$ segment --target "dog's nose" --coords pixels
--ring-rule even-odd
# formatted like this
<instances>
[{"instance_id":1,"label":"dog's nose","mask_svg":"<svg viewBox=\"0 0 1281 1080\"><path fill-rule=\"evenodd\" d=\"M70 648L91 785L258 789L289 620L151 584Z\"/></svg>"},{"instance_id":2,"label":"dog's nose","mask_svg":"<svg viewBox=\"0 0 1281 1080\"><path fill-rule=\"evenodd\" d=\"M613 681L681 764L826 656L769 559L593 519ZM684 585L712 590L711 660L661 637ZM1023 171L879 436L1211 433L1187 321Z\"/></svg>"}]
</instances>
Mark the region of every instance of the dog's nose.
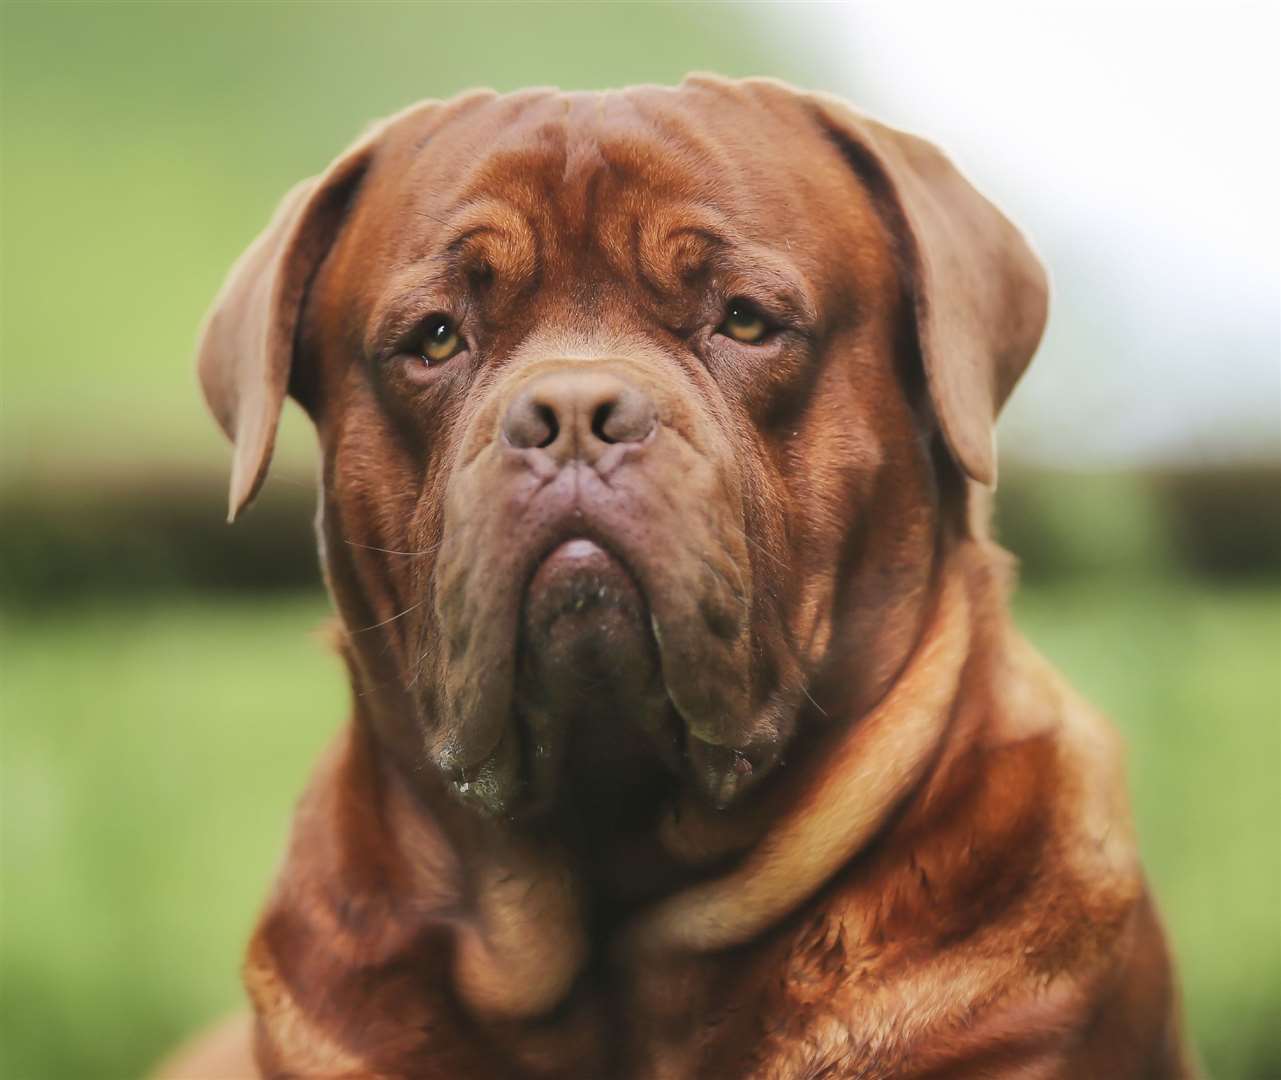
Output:
<instances>
[{"instance_id":1,"label":"dog's nose","mask_svg":"<svg viewBox=\"0 0 1281 1080\"><path fill-rule=\"evenodd\" d=\"M641 443L651 434L657 422L654 404L648 395L615 374L596 370L562 370L538 377L520 391L509 405L502 423L502 434L509 445L522 450L541 449L562 465L575 458L593 464L611 445Z\"/></svg>"}]
</instances>

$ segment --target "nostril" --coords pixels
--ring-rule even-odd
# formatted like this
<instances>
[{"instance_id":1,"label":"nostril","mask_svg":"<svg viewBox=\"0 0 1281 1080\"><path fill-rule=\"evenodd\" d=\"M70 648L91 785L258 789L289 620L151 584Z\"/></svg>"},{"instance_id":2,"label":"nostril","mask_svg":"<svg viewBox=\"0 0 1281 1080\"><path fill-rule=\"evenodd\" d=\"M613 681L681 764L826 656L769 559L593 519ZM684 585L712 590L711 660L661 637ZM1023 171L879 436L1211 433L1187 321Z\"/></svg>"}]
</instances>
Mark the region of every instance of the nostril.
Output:
<instances>
[{"instance_id":1,"label":"nostril","mask_svg":"<svg viewBox=\"0 0 1281 1080\"><path fill-rule=\"evenodd\" d=\"M559 424L556 413L551 407L542 403L535 405L535 412L545 429L546 433L543 439L535 444L538 448L546 448L554 443L559 435Z\"/></svg>"},{"instance_id":2,"label":"nostril","mask_svg":"<svg viewBox=\"0 0 1281 1080\"><path fill-rule=\"evenodd\" d=\"M649 396L625 385L599 402L591 413L591 431L599 441L608 444L627 444L643 442L656 426L655 406Z\"/></svg>"},{"instance_id":3,"label":"nostril","mask_svg":"<svg viewBox=\"0 0 1281 1080\"><path fill-rule=\"evenodd\" d=\"M556 407L544 397L527 391L519 395L508 409L502 424L502 432L507 444L518 449L546 449L556 442L560 434L561 424Z\"/></svg>"},{"instance_id":4,"label":"nostril","mask_svg":"<svg viewBox=\"0 0 1281 1080\"><path fill-rule=\"evenodd\" d=\"M619 441L610 435L606 426L615 408L615 401L605 401L598 405L591 416L591 431L596 438L605 443L612 444Z\"/></svg>"}]
</instances>

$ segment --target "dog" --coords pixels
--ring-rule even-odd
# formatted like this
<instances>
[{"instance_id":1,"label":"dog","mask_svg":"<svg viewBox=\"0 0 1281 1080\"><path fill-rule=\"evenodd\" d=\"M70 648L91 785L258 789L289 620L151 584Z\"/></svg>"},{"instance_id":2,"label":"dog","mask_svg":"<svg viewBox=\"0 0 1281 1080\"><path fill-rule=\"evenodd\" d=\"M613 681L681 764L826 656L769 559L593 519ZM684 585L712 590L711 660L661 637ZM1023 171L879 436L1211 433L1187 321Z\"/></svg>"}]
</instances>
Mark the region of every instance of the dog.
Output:
<instances>
[{"instance_id":1,"label":"dog","mask_svg":"<svg viewBox=\"0 0 1281 1080\"><path fill-rule=\"evenodd\" d=\"M249 946L243 976L253 1008L172 1066L171 1075L357 1078L1169 1078L1194 1076L1168 951L1135 848L1118 736L1019 636L1006 613L1012 563L989 537L995 418L1036 350L1048 312L1046 273L1020 233L932 144L878 123L836 99L771 81L692 77L680 85L597 93L477 93L416 105L375 126L316 179L300 184L231 272L202 333L198 368L209 407L234 446L229 513L234 520L264 483L283 400L292 396L314 421L322 456L318 543L354 693L353 718L322 761L298 807L288 852Z\"/></svg>"}]
</instances>

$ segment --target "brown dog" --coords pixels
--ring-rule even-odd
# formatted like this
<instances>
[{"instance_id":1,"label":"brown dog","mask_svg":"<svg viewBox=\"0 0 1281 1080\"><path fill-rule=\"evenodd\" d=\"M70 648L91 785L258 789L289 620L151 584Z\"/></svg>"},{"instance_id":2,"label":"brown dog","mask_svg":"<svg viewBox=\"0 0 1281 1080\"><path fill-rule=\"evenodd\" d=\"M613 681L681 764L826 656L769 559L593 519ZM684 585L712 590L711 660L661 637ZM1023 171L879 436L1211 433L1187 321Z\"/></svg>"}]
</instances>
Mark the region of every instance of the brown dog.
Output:
<instances>
[{"instance_id":1,"label":"brown dog","mask_svg":"<svg viewBox=\"0 0 1281 1080\"><path fill-rule=\"evenodd\" d=\"M1156 1078L1189 1076L1167 953L1135 852L1116 735L1017 635L1006 617L1007 561L985 538L996 414L1033 354L1046 319L1046 279L1019 233L930 144L773 81L693 78L681 86L596 94L478 94L416 106L378 126L317 179L300 185L233 271L204 332L199 367L211 408L234 443L233 518L263 483L283 398L291 394L314 419L324 457L319 538L355 693L355 715L302 799L287 860L248 950L256 1067L267 1077L989 1077ZM233 1031L214 1073L249 1051Z\"/></svg>"}]
</instances>

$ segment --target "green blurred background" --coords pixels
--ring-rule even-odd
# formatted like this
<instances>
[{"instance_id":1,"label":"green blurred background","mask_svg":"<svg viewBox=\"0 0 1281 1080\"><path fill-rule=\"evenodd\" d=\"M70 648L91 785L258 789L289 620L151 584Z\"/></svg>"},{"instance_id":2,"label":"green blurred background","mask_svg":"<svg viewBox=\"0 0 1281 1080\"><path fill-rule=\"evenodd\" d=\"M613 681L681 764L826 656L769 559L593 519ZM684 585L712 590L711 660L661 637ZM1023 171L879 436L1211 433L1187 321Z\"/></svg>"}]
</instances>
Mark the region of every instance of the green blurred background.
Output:
<instances>
[{"instance_id":1,"label":"green blurred background","mask_svg":"<svg viewBox=\"0 0 1281 1080\"><path fill-rule=\"evenodd\" d=\"M237 1002L239 953L279 852L291 804L316 753L345 717L346 693L338 664L314 633L328 613L311 555L312 449L304 421L290 408L276 468L256 508L235 530L223 526L225 449L201 405L189 362L196 326L225 271L294 180L317 171L370 120L423 96L444 96L473 85L595 87L678 79L689 70L776 75L843 94L929 132L930 71L887 73L885 9L715 4L5 4L1 10L0 306L0 674L3 891L0 928L0 1060L6 1078L133 1077L187 1031ZM989 156L1011 144L998 117L948 129L1037 240L1058 281L1058 319L1003 436L1006 465L999 501L1000 535L1024 564L1016 612L1028 635L1125 731L1142 847L1180 959L1190 1026L1215 1077L1281 1078L1281 484L1271 403L1221 401L1193 440L1151 438L1128 450L1123 435L1142 410L1178 416L1173 377L1136 380L1133 417L1101 415L1097 398L1126 356L1156 356L1112 289L1106 245L1131 246L1115 217L1078 201L1038 202L1018 168ZM1279 406L1274 308L1251 324L1210 292L1235 327L1231 355L1211 356L1231 381L1237 357ZM927 7L904 5L902 40L930 32ZM899 79L916 79L917 97L893 97ZM1169 257L1200 265L1202 251ZM1213 258L1240 262L1229 245ZM1275 171L1275 140L1262 167Z\"/></svg>"}]
</instances>

